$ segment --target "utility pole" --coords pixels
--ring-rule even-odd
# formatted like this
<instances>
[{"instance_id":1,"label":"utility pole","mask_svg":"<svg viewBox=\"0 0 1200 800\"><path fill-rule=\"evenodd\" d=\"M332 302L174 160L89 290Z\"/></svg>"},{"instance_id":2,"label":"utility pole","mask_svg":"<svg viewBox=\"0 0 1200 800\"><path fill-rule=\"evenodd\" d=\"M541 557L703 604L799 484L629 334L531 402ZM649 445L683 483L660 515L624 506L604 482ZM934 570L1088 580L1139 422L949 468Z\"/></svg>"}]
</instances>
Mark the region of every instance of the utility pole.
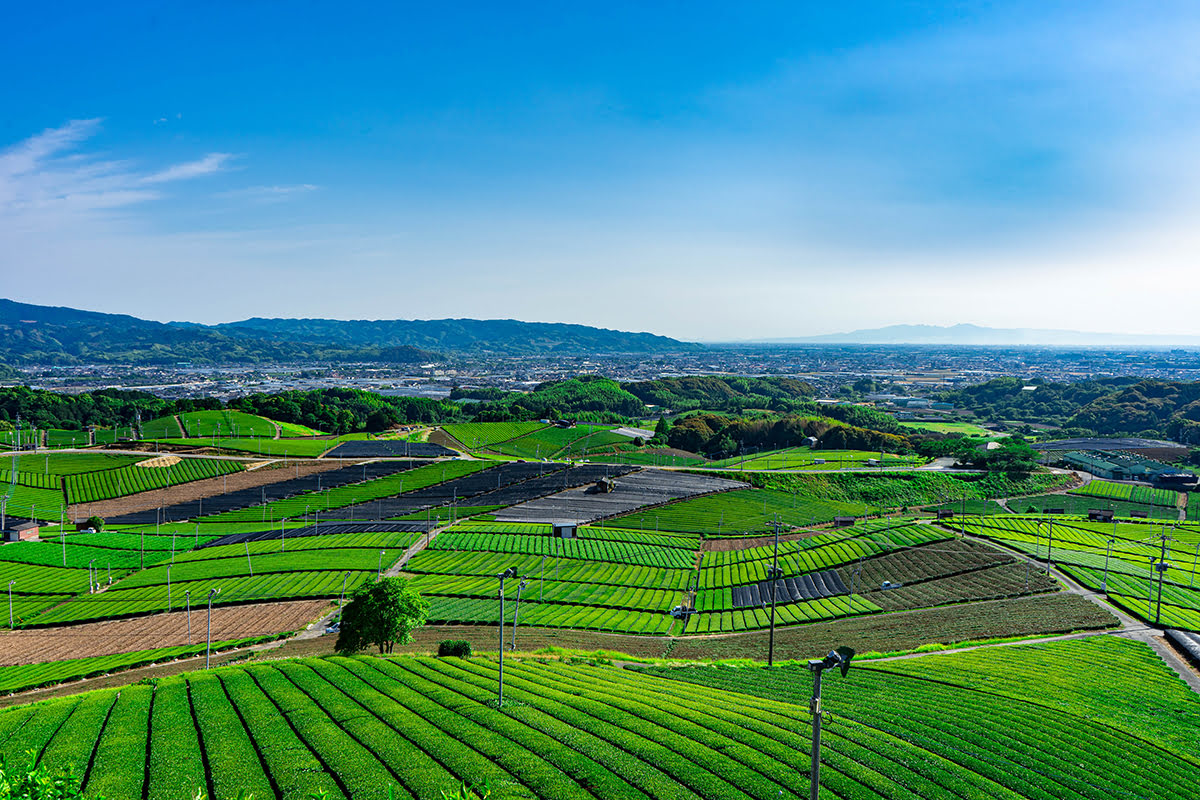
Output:
<instances>
[{"instance_id":1,"label":"utility pole","mask_svg":"<svg viewBox=\"0 0 1200 800\"><path fill-rule=\"evenodd\" d=\"M847 614L853 613L853 604L854 590L858 583L858 577L861 575L863 558L860 556L859 562L855 569L851 572L851 580L850 591L848 595Z\"/></svg>"},{"instance_id":2,"label":"utility pole","mask_svg":"<svg viewBox=\"0 0 1200 800\"><path fill-rule=\"evenodd\" d=\"M1104 573L1101 590L1102 594L1107 594L1107 578L1111 548L1116 540L1113 538L1108 538L1106 545L1106 551Z\"/></svg>"},{"instance_id":3,"label":"utility pole","mask_svg":"<svg viewBox=\"0 0 1200 800\"><path fill-rule=\"evenodd\" d=\"M1049 574L1053 568L1052 553L1053 529L1053 517L1051 514L1047 520L1048 524L1048 538L1047 561L1047 573Z\"/></svg>"},{"instance_id":4,"label":"utility pole","mask_svg":"<svg viewBox=\"0 0 1200 800\"><path fill-rule=\"evenodd\" d=\"M821 696L822 674L825 669L832 667L839 667L843 677L847 674L851 660L856 651L848 647L840 647L830 653L823 659L810 660L807 666L814 674L813 692L810 701L810 712L812 716L812 741L810 775L810 800L818 800L819 796L821 717Z\"/></svg>"},{"instance_id":5,"label":"utility pole","mask_svg":"<svg viewBox=\"0 0 1200 800\"><path fill-rule=\"evenodd\" d=\"M522 577L517 589L516 604L514 614L513 630L511 638L510 649L515 651L516 647L516 638L519 619L519 611L522 591L527 587L528 583L526 578Z\"/></svg>"},{"instance_id":6,"label":"utility pole","mask_svg":"<svg viewBox=\"0 0 1200 800\"><path fill-rule=\"evenodd\" d=\"M187 621L187 636L189 647L192 643L190 620L190 589L185 592L186 615Z\"/></svg>"},{"instance_id":7,"label":"utility pole","mask_svg":"<svg viewBox=\"0 0 1200 800\"><path fill-rule=\"evenodd\" d=\"M1161 604L1163 585L1165 573L1168 567L1165 556L1167 541L1174 540L1164 532L1161 536L1161 553L1159 562L1155 567L1158 573L1158 582L1157 599L1155 617L1155 625L1159 625L1161 616Z\"/></svg>"},{"instance_id":8,"label":"utility pole","mask_svg":"<svg viewBox=\"0 0 1200 800\"><path fill-rule=\"evenodd\" d=\"M773 667L773 657L775 630L777 591L777 586L781 571L778 565L778 554L779 538L781 525L776 514L776 519L770 523L774 529L774 539L773 562L769 572L769 577L771 581L771 605L769 639L768 666Z\"/></svg>"},{"instance_id":9,"label":"utility pole","mask_svg":"<svg viewBox=\"0 0 1200 800\"><path fill-rule=\"evenodd\" d=\"M207 620L206 647L206 670L210 668L211 650L211 614L212 600L214 596L220 592L219 588L214 588L209 591L207 598L208 608Z\"/></svg>"},{"instance_id":10,"label":"utility pole","mask_svg":"<svg viewBox=\"0 0 1200 800\"><path fill-rule=\"evenodd\" d=\"M500 627L499 670L498 695L498 708L503 706L503 693L504 685L503 681L504 645L504 626L505 622L504 609L504 584L506 579L517 577L517 567L511 567L496 576L500 581L499 595L500 615L499 619Z\"/></svg>"},{"instance_id":11,"label":"utility pole","mask_svg":"<svg viewBox=\"0 0 1200 800\"><path fill-rule=\"evenodd\" d=\"M1189 582L1189 588L1193 588L1195 579L1197 564L1197 560L1200 559L1200 543L1198 543L1196 549L1193 561L1193 565Z\"/></svg>"},{"instance_id":12,"label":"utility pole","mask_svg":"<svg viewBox=\"0 0 1200 800\"><path fill-rule=\"evenodd\" d=\"M346 570L343 577L343 581L338 609L338 620L339 626L342 616L342 611L344 607L344 599L346 582L351 572Z\"/></svg>"}]
</instances>

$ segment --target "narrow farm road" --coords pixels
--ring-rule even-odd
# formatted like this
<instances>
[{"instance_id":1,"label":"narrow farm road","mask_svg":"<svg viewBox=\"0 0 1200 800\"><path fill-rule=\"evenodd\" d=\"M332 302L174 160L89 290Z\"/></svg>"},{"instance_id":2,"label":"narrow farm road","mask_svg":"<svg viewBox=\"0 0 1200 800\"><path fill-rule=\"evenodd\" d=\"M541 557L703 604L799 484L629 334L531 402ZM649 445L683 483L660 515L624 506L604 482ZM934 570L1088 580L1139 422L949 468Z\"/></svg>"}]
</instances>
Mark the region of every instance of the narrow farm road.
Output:
<instances>
[{"instance_id":1,"label":"narrow farm road","mask_svg":"<svg viewBox=\"0 0 1200 800\"><path fill-rule=\"evenodd\" d=\"M1160 630L1138 619L1109 603L1105 595L1089 589L1059 570L1050 568L1050 574L1065 586L1067 591L1089 600L1114 615L1122 625L1119 631L1072 634L1053 638L1081 638L1094 635L1117 635L1144 642L1154 650L1163 660L1194 691L1200 694L1200 674L1184 661L1166 641ZM964 534L963 538L1005 550L1017 558L1041 569L1047 568L1042 562L1025 553L982 538ZM985 647L994 645L980 645Z\"/></svg>"},{"instance_id":2,"label":"narrow farm road","mask_svg":"<svg viewBox=\"0 0 1200 800\"><path fill-rule=\"evenodd\" d=\"M403 569L411 558L421 551L441 532L448 528L449 524L432 529L427 534L420 537L411 545L405 551L395 564L386 571L384 575L389 577L398 575Z\"/></svg>"},{"instance_id":3,"label":"narrow farm road","mask_svg":"<svg viewBox=\"0 0 1200 800\"><path fill-rule=\"evenodd\" d=\"M281 640L264 645L260 649L265 650L274 649L282 646L286 641L314 639L325 634L325 628L337 618L340 609L335 608L315 623L288 640ZM427 536L422 535L410 546L404 552L394 565L383 574L389 577L398 575L410 559L422 550L448 525L431 530Z\"/></svg>"}]
</instances>

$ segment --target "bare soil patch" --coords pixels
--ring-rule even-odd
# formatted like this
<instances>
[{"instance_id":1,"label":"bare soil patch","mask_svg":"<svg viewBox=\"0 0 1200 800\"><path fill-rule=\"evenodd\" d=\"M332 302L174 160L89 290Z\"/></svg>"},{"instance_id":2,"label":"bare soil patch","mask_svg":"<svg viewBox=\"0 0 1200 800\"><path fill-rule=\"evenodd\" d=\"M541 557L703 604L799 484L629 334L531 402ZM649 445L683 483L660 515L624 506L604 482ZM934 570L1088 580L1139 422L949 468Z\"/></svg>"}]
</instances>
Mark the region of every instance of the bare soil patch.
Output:
<instances>
[{"instance_id":1,"label":"bare soil patch","mask_svg":"<svg viewBox=\"0 0 1200 800\"><path fill-rule=\"evenodd\" d=\"M164 468L178 464L182 460L179 456L173 455L163 455L138 462L135 466L146 468Z\"/></svg>"},{"instance_id":2,"label":"bare soil patch","mask_svg":"<svg viewBox=\"0 0 1200 800\"><path fill-rule=\"evenodd\" d=\"M116 620L62 627L0 632L0 666L82 658L189 644L187 612L179 611L132 619ZM331 604L325 600L307 600L213 608L212 614L212 641L231 640L256 637L297 630L322 616ZM204 643L207 608L197 604L191 608L191 641Z\"/></svg>"},{"instance_id":3,"label":"bare soil patch","mask_svg":"<svg viewBox=\"0 0 1200 800\"><path fill-rule=\"evenodd\" d=\"M439 428L430 432L426 440L430 443L440 445L452 449L466 452L470 449L460 442Z\"/></svg>"}]
</instances>

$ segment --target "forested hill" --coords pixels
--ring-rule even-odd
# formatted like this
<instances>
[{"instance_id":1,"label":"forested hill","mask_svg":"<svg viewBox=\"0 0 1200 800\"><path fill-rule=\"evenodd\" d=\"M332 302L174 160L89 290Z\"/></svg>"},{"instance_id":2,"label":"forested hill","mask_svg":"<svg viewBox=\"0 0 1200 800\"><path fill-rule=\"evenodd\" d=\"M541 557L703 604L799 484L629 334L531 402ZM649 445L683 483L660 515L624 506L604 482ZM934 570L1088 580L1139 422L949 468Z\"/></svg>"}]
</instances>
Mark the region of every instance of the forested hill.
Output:
<instances>
[{"instance_id":1,"label":"forested hill","mask_svg":"<svg viewBox=\"0 0 1200 800\"><path fill-rule=\"evenodd\" d=\"M388 363L408 363L433 360L458 352L528 355L544 353L575 354L606 352L677 352L694 349L699 346L645 333L627 333L576 325L519 322L514 320L362 321L255 319L213 326L185 323L161 323L128 316L26 304L0 299L0 365L105 363L142 364L167 364L184 361L198 364L235 363L370 361Z\"/></svg>"},{"instance_id":2,"label":"forested hill","mask_svg":"<svg viewBox=\"0 0 1200 800\"><path fill-rule=\"evenodd\" d=\"M998 378L984 383L938 394L937 398L974 412L985 420L1009 420L1060 425L1072 434L1135 435L1172 438L1185 443L1200 443L1200 383L1164 381L1120 377L1071 383L1027 382L1017 378Z\"/></svg>"},{"instance_id":3,"label":"forested hill","mask_svg":"<svg viewBox=\"0 0 1200 800\"><path fill-rule=\"evenodd\" d=\"M1105 434L1147 434L1164 435L1185 443L1200 443L1200 382L1173 382L1146 380L1097 398L1080 408L1070 421L1071 425Z\"/></svg>"},{"instance_id":4,"label":"forested hill","mask_svg":"<svg viewBox=\"0 0 1200 800\"><path fill-rule=\"evenodd\" d=\"M217 326L218 330L239 335L269 335L310 342L344 346L407 346L452 352L519 354L562 353L637 353L678 352L700 349L700 346L648 333L633 333L574 324L525 322L510 319L492 320L458 319L428 320L382 320L274 319L255 318Z\"/></svg>"}]
</instances>

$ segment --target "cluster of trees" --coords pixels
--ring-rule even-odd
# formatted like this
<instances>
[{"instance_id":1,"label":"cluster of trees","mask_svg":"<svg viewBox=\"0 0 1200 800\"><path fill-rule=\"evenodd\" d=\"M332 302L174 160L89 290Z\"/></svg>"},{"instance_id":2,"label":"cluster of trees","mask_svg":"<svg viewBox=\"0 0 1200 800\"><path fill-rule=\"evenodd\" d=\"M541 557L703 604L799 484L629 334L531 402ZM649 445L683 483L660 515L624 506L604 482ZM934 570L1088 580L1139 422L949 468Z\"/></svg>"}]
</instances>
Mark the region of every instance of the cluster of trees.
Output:
<instances>
[{"instance_id":1,"label":"cluster of trees","mask_svg":"<svg viewBox=\"0 0 1200 800\"><path fill-rule=\"evenodd\" d=\"M214 398L166 400L142 391L109 389L79 394L66 394L23 387L0 388L0 427L11 428L19 416L23 426L42 429L51 428L78 430L88 426L107 427L124 427L133 425L139 412L143 421L166 415L198 410L221 408L221 402Z\"/></svg>"},{"instance_id":2,"label":"cluster of trees","mask_svg":"<svg viewBox=\"0 0 1200 800\"><path fill-rule=\"evenodd\" d=\"M545 418L572 418L586 421L627 423L650 414L653 410L679 412L702 410L736 415L756 411L779 415L827 415L850 425L899 434L900 428L890 416L874 409L857 406L819 406L812 399L816 391L809 383L790 378L761 378L730 376L690 376L651 381L619 383L599 376L583 375L574 378L543 383L527 394L489 390L458 390L451 396L484 400L468 412L478 421L522 421Z\"/></svg>"},{"instance_id":3,"label":"cluster of trees","mask_svg":"<svg viewBox=\"0 0 1200 800\"><path fill-rule=\"evenodd\" d=\"M546 418L552 419L569 418L592 421L626 422L646 412L645 404L614 380L592 375L582 375L575 378L543 383L527 394L511 393L500 399L476 404L470 412L476 421L525 421Z\"/></svg>"},{"instance_id":4,"label":"cluster of trees","mask_svg":"<svg viewBox=\"0 0 1200 800\"><path fill-rule=\"evenodd\" d=\"M400 577L390 576L361 586L354 592L339 618L339 634L334 648L340 654L351 655L372 646L377 647L380 654L391 654L396 644L409 644L412 640L412 633L426 622L430 608L429 601L420 595L410 582Z\"/></svg>"},{"instance_id":5,"label":"cluster of trees","mask_svg":"<svg viewBox=\"0 0 1200 800\"><path fill-rule=\"evenodd\" d=\"M1070 421L1071 425L1104 434L1136 434L1152 436L1166 436L1185 443L1200 443L1200 382L1173 382L1154 380L1143 380L1095 399L1078 411Z\"/></svg>"},{"instance_id":6,"label":"cluster of trees","mask_svg":"<svg viewBox=\"0 0 1200 800\"><path fill-rule=\"evenodd\" d=\"M273 394L257 394L231 400L228 407L286 422L296 423L331 433L345 433L359 431L381 431L402 422L439 423L463 420L467 414L460 405L449 401L404 397L390 397L355 389L321 389ZM90 426L105 428L132 427L139 414L143 422L159 417L201 410L216 410L225 407L218 398L185 398L169 400L141 391L108 389L72 395L20 387L0 388L0 428L12 427L19 416L26 427L78 430Z\"/></svg>"},{"instance_id":7,"label":"cluster of trees","mask_svg":"<svg viewBox=\"0 0 1200 800\"><path fill-rule=\"evenodd\" d=\"M527 394L494 389L454 390L448 400L384 396L356 389L293 390L277 394L256 394L231 400L228 407L333 433L383 430L400 423L442 423L467 420L486 421L520 421L567 418L596 422L630 423L651 413L646 404L673 409L700 409L734 414L797 415L830 417L852 427L899 434L901 430L890 416L869 408L852 405L820 407L811 401L812 386L792 379L701 376L622 384L599 376L583 375L573 378L543 383ZM70 395L18 387L0 390L0 428L20 417L38 428L131 427L139 413L143 421L166 415L224 407L216 398L166 400L142 391L106 390ZM468 399L479 402L453 402Z\"/></svg>"},{"instance_id":8,"label":"cluster of trees","mask_svg":"<svg viewBox=\"0 0 1200 800\"><path fill-rule=\"evenodd\" d=\"M1025 380L1013 377L1002 377L983 383L937 394L934 398L970 410L987 421L1015 420L1027 422L1061 425L1066 423L1084 407L1096 400L1137 382L1137 378L1115 378L1066 383L1044 382L1039 379ZM1026 391L1025 386L1037 386L1033 391Z\"/></svg>"},{"instance_id":9,"label":"cluster of trees","mask_svg":"<svg viewBox=\"0 0 1200 800\"><path fill-rule=\"evenodd\" d=\"M361 431L380 432L401 423L437 424L458 421L466 418L466 413L460 405L451 401L422 398L386 396L357 389L331 388L315 390L295 390L274 394L255 394L231 400L228 407L271 418L281 422L296 423L327 432L340 434Z\"/></svg>"},{"instance_id":10,"label":"cluster of trees","mask_svg":"<svg viewBox=\"0 0 1200 800\"><path fill-rule=\"evenodd\" d=\"M1021 435L1014 435L997 440L991 447L981 439L954 434L946 435L912 436L913 447L918 454L929 458L954 457L958 463L964 466L996 472L1027 474L1037 469L1039 455Z\"/></svg>"},{"instance_id":11,"label":"cluster of trees","mask_svg":"<svg viewBox=\"0 0 1200 800\"><path fill-rule=\"evenodd\" d=\"M730 457L740 453L779 449L801 445L808 436L817 438L819 447L825 449L851 449L893 452L910 452L912 447L906 437L877 430L850 425L828 417L799 415L740 417L709 413L696 413L681 417L669 426L661 422L651 443L699 453L717 459Z\"/></svg>"},{"instance_id":12,"label":"cluster of trees","mask_svg":"<svg viewBox=\"0 0 1200 800\"><path fill-rule=\"evenodd\" d=\"M815 388L806 382L791 378L764 378L729 376L685 376L681 377L623 384L623 388L644 403L675 411L704 410L738 413L748 409L764 409L784 412L797 410L798 406L807 406L816 393Z\"/></svg>"}]
</instances>

